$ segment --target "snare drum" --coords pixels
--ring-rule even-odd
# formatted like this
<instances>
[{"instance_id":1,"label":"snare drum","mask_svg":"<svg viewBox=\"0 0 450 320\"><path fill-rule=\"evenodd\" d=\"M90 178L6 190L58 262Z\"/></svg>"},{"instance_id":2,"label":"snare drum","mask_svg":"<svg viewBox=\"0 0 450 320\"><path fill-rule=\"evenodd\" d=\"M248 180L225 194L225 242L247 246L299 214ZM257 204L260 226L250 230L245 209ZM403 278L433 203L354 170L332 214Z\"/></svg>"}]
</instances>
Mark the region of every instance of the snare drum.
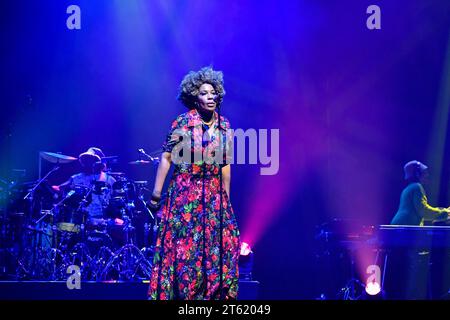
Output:
<instances>
[{"instance_id":1,"label":"snare drum","mask_svg":"<svg viewBox=\"0 0 450 320\"><path fill-rule=\"evenodd\" d=\"M63 206L58 207L56 217L57 224L57 229L60 231L72 232L76 233L80 232L81 225L84 221L84 213L79 210L70 206L66 205L61 205Z\"/></svg>"}]
</instances>

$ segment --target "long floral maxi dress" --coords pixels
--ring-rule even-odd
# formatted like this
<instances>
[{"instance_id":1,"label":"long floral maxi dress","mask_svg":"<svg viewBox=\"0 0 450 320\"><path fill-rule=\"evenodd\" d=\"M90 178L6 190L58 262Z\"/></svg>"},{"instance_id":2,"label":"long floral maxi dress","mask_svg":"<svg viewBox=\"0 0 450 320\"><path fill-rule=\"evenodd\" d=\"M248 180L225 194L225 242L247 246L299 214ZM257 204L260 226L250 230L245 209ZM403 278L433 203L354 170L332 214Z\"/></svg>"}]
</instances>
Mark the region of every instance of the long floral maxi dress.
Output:
<instances>
[{"instance_id":1,"label":"long floral maxi dress","mask_svg":"<svg viewBox=\"0 0 450 320\"><path fill-rule=\"evenodd\" d=\"M215 162L192 159L195 152L211 156L219 149L219 141L229 143L232 139L226 135L230 126L227 118L221 117L221 124L219 128L217 112L215 115L216 120L208 134L202 134L208 129L203 126L199 113L195 109L178 116L173 123L163 147L163 151L172 153L172 162L176 166L168 189L167 196L162 212L155 249L149 292L149 299L182 299L186 300L233 299L237 298L238 284L239 232L235 216L230 201L223 185L222 190L222 208L220 204L220 187L219 170L223 165ZM192 139L187 150L191 161L174 161L174 154L186 155L186 149L180 151L173 150L186 138ZM222 232L223 247L220 246L220 215L222 209ZM222 295L220 291L220 265L222 269Z\"/></svg>"}]
</instances>

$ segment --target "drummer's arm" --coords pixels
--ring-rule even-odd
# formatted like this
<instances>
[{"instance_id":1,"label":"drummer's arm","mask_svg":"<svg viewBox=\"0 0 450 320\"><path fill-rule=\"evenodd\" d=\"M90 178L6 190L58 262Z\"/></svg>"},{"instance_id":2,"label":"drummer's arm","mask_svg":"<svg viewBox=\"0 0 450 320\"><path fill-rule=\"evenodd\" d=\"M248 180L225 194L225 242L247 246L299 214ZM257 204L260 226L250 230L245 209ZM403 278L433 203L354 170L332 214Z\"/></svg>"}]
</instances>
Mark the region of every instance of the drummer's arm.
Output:
<instances>
[{"instance_id":1,"label":"drummer's arm","mask_svg":"<svg viewBox=\"0 0 450 320\"><path fill-rule=\"evenodd\" d=\"M62 187L63 190L66 186L67 187L72 184L72 179L70 179L65 182L59 185L54 185L53 184L52 189L58 192L60 192Z\"/></svg>"},{"instance_id":2,"label":"drummer's arm","mask_svg":"<svg viewBox=\"0 0 450 320\"><path fill-rule=\"evenodd\" d=\"M157 173L155 181L155 183L152 195L153 197L160 198L161 196L163 186L169 170L172 162L171 156L171 152L163 152L161 158L160 162L158 166ZM152 201L152 203L156 203L156 201Z\"/></svg>"}]
</instances>

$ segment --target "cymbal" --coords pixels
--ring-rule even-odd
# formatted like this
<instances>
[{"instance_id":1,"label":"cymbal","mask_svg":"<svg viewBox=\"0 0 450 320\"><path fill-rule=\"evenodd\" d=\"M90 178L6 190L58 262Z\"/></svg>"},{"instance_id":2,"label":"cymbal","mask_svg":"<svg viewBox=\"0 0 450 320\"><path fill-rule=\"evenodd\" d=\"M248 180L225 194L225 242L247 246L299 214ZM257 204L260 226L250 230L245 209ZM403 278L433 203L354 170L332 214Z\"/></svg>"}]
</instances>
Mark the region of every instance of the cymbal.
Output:
<instances>
[{"instance_id":1,"label":"cymbal","mask_svg":"<svg viewBox=\"0 0 450 320\"><path fill-rule=\"evenodd\" d=\"M148 181L134 181L133 184L139 188L144 188L148 185Z\"/></svg>"},{"instance_id":2,"label":"cymbal","mask_svg":"<svg viewBox=\"0 0 450 320\"><path fill-rule=\"evenodd\" d=\"M103 163L111 164L115 164L118 163L118 158L120 157L116 156L110 156L106 157L106 156L101 159L102 164Z\"/></svg>"},{"instance_id":3,"label":"cymbal","mask_svg":"<svg viewBox=\"0 0 450 320\"><path fill-rule=\"evenodd\" d=\"M126 174L122 172L108 172L109 175L115 178L124 178Z\"/></svg>"},{"instance_id":4,"label":"cymbal","mask_svg":"<svg viewBox=\"0 0 450 320\"><path fill-rule=\"evenodd\" d=\"M123 176L126 174L122 172L109 172L107 173L113 176Z\"/></svg>"},{"instance_id":5,"label":"cymbal","mask_svg":"<svg viewBox=\"0 0 450 320\"><path fill-rule=\"evenodd\" d=\"M151 163L151 161L141 160L138 160L134 161L128 162L129 164L134 165L147 165Z\"/></svg>"},{"instance_id":6,"label":"cymbal","mask_svg":"<svg viewBox=\"0 0 450 320\"><path fill-rule=\"evenodd\" d=\"M40 156L44 159L52 163L70 163L70 162L78 160L77 158L61 154L49 152L40 152Z\"/></svg>"}]
</instances>

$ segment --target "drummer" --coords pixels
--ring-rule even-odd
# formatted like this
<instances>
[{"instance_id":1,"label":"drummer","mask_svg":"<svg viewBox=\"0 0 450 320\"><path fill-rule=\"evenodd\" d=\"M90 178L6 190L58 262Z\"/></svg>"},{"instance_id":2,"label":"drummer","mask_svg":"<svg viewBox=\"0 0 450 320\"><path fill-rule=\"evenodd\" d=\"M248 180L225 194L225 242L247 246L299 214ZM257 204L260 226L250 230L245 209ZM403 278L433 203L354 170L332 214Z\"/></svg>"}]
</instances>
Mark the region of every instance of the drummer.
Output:
<instances>
[{"instance_id":1,"label":"drummer","mask_svg":"<svg viewBox=\"0 0 450 320\"><path fill-rule=\"evenodd\" d=\"M105 156L102 150L96 147L91 147L85 152L79 155L79 161L82 168L82 172L71 176L69 180L58 186L53 186L54 190L59 191L63 189L75 190L77 188L84 187L87 193L91 193L86 198L87 201L84 208L87 213L87 220L89 224L96 225L104 223L103 216L104 209L108 204L110 196L110 191L112 186L116 180L106 172L106 164L101 161Z\"/></svg>"}]
</instances>

